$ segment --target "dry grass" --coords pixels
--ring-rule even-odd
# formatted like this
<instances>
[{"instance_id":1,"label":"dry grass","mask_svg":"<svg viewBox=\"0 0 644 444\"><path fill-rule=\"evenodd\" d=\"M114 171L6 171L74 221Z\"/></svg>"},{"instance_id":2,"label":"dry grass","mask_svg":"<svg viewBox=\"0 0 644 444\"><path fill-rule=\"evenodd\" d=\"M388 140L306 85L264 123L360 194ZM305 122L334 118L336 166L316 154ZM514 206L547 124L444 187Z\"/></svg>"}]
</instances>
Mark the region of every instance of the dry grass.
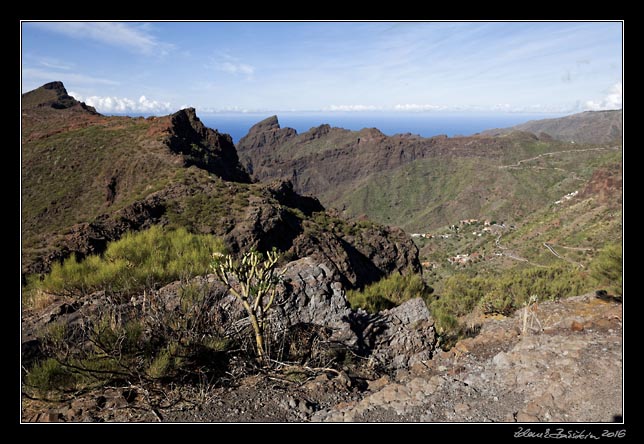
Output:
<instances>
[{"instance_id":1,"label":"dry grass","mask_svg":"<svg viewBox=\"0 0 644 444\"><path fill-rule=\"evenodd\" d=\"M27 309L34 310L40 310L45 308L50 305L56 300L56 296L43 290L38 288L31 291L25 294L25 297L23 297L23 307Z\"/></svg>"}]
</instances>

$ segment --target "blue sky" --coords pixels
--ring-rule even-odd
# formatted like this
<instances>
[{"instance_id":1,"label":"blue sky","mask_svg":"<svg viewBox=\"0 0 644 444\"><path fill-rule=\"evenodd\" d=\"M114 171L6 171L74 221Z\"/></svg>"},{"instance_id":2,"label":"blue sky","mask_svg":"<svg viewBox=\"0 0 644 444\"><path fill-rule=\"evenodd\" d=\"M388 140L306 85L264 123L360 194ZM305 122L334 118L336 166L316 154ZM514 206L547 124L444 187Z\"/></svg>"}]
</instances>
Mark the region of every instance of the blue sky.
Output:
<instances>
[{"instance_id":1,"label":"blue sky","mask_svg":"<svg viewBox=\"0 0 644 444\"><path fill-rule=\"evenodd\" d=\"M187 106L197 107L198 113L252 111L447 111L572 113L585 110L614 109L622 107L622 23L616 22L215 22L204 23L130 22L22 22L22 88L24 93L52 80L63 80L68 91L104 113L127 113L166 114Z\"/></svg>"}]
</instances>

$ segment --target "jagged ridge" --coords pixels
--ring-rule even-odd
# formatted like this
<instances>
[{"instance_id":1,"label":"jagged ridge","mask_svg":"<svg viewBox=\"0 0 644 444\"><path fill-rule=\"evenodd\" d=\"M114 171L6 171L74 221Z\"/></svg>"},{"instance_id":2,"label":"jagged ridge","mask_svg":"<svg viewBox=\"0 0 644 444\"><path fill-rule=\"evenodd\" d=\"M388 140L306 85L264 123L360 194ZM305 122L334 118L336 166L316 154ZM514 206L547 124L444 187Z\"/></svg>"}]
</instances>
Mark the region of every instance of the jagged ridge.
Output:
<instances>
[{"instance_id":1,"label":"jagged ridge","mask_svg":"<svg viewBox=\"0 0 644 444\"><path fill-rule=\"evenodd\" d=\"M253 127L238 145L241 162L251 167L253 176L256 180L290 179L299 193L317 195L325 206L341 209L354 216L364 214L381 223L394 224L412 231L438 227L460 219L475 217L518 220L579 186L578 181L590 179L590 164L618 161L620 144L590 145L553 140L551 136L539 136L526 132L514 132L502 137L485 136L424 138L410 134L386 136L376 129L353 131L322 125L301 134L279 126L278 118L272 117ZM533 158L530 164L519 163L516 168L507 167Z\"/></svg>"},{"instance_id":2,"label":"jagged ridge","mask_svg":"<svg viewBox=\"0 0 644 444\"><path fill-rule=\"evenodd\" d=\"M27 106L23 111L23 213L23 273L45 273L53 262L75 254L79 257L101 252L110 240L118 239L126 231L143 229L153 224L188 227L193 232L213 234L223 237L232 252L254 248L265 250L276 247L293 257L315 256L339 272L347 286L361 286L393 271L420 271L417 249L406 234L328 215L316 199L303 197L294 192L292 184L279 181L273 184L251 184L247 173L240 164L230 136L205 127L192 109L185 109L165 117L135 118L102 116L87 110L80 114L72 111L78 104L65 108L38 105L51 102L53 93L58 97L64 97L62 84L53 84L53 88L41 88L26 95Z\"/></svg>"}]
</instances>

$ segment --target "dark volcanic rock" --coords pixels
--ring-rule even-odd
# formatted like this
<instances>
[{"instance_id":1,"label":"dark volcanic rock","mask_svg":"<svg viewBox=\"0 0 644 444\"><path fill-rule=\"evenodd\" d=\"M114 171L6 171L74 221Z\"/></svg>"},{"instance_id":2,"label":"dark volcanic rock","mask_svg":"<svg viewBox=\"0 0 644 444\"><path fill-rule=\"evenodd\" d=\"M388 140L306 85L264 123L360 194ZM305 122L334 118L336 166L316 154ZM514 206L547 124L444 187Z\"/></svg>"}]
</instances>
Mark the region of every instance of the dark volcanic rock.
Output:
<instances>
[{"instance_id":1,"label":"dark volcanic rock","mask_svg":"<svg viewBox=\"0 0 644 444\"><path fill-rule=\"evenodd\" d=\"M295 236L301 232L300 220L284 207L274 205L267 199L259 197L251 197L242 217L237 219L232 230L225 234L224 239L234 253L255 248L259 251L267 251L274 247L283 252L291 248Z\"/></svg>"},{"instance_id":2,"label":"dark volcanic rock","mask_svg":"<svg viewBox=\"0 0 644 444\"><path fill-rule=\"evenodd\" d=\"M194 108L186 108L172 115L170 133L168 137L168 145L172 151L183 154L187 166L194 165L207 170L226 180L241 182L250 182L249 176L239 163L237 152L229 134L221 134L215 130L205 127L197 116Z\"/></svg>"},{"instance_id":3,"label":"dark volcanic rock","mask_svg":"<svg viewBox=\"0 0 644 444\"><path fill-rule=\"evenodd\" d=\"M388 227L375 226L371 228L364 228L356 235L341 235L330 232L323 232L313 235L303 233L294 240L293 250L298 257L311 256L335 270L343 277L343 283L349 288L362 287L376 281L392 272L409 273L421 273L421 268L418 256L418 249L410 238L400 229Z\"/></svg>"},{"instance_id":4,"label":"dark volcanic rock","mask_svg":"<svg viewBox=\"0 0 644 444\"><path fill-rule=\"evenodd\" d=\"M241 138L237 145L240 153L247 150L257 151L260 157L264 150L272 151L274 146L280 144L298 135L294 128L281 128L279 124L277 116L272 116L251 127L247 135ZM241 161L251 175L256 167L252 160L257 157L242 156Z\"/></svg>"},{"instance_id":5,"label":"dark volcanic rock","mask_svg":"<svg viewBox=\"0 0 644 444\"><path fill-rule=\"evenodd\" d=\"M22 95L22 106L23 110L33 108L44 108L48 107L56 109L76 109L85 111L91 114L98 114L94 108L83 103L68 95L67 91L61 81L55 81L46 84L35 90L26 93Z\"/></svg>"},{"instance_id":6,"label":"dark volcanic rock","mask_svg":"<svg viewBox=\"0 0 644 444\"><path fill-rule=\"evenodd\" d=\"M283 303L276 306L275 315L277 322L287 327L302 324L313 324L332 329L330 339L352 347L357 341L357 336L352 330L349 320L351 310L346 299L340 275L322 263L317 263L313 258L307 257L290 263L285 267L283 277L284 286Z\"/></svg>"},{"instance_id":7,"label":"dark volcanic rock","mask_svg":"<svg viewBox=\"0 0 644 444\"><path fill-rule=\"evenodd\" d=\"M310 196L303 196L295 192L294 187L292 182L287 180L277 180L267 184L267 189L276 200L281 204L293 208L297 208L304 212L307 216L312 214L314 212L324 211L324 208L317 198Z\"/></svg>"},{"instance_id":8,"label":"dark volcanic rock","mask_svg":"<svg viewBox=\"0 0 644 444\"><path fill-rule=\"evenodd\" d=\"M433 320L425 303L421 298L415 298L389 310L384 310L370 323L362 334L364 340L371 344L372 351L371 356L377 364L389 370L395 370L409 368L429 360L433 355L437 339Z\"/></svg>"},{"instance_id":9,"label":"dark volcanic rock","mask_svg":"<svg viewBox=\"0 0 644 444\"><path fill-rule=\"evenodd\" d=\"M99 254L104 251L109 241L118 240L126 231L136 231L148 228L159 221L165 210L164 201L157 195L152 195L142 201L138 201L112 214L104 214L92 222L74 225L65 235L61 241L46 255L39 256L32 259L28 257L23 257L23 270L27 273L45 273L49 271L53 263L64 259L75 253L77 259L81 259L91 254Z\"/></svg>"}]
</instances>

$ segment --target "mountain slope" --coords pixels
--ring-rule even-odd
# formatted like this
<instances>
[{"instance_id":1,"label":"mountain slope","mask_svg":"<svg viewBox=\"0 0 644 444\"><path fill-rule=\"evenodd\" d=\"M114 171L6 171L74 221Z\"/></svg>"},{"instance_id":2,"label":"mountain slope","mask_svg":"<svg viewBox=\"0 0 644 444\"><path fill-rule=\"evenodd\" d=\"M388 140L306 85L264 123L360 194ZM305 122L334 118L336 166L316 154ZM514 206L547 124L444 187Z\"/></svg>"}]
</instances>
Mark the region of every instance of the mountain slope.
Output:
<instances>
[{"instance_id":1,"label":"mountain slope","mask_svg":"<svg viewBox=\"0 0 644 444\"><path fill-rule=\"evenodd\" d=\"M24 95L22 118L22 205L23 245L27 250L40 247L74 224L90 222L105 213L113 213L124 210L144 197L165 187L174 180L178 172L191 165L195 165L221 178L249 182L247 174L239 164L234 146L229 136L205 128L196 117L194 109L187 109L162 118L150 118L104 117L69 96L60 82L53 82Z\"/></svg>"},{"instance_id":2,"label":"mountain slope","mask_svg":"<svg viewBox=\"0 0 644 444\"><path fill-rule=\"evenodd\" d=\"M513 131L523 131L532 133L537 135L546 134L555 139L565 141L573 141L577 143L613 143L617 141L621 141L623 128L623 115L622 110L609 110L605 111L589 111L559 118L530 121L510 128L500 129L493 129L485 131L481 134L490 136L507 134Z\"/></svg>"},{"instance_id":3,"label":"mountain slope","mask_svg":"<svg viewBox=\"0 0 644 444\"><path fill-rule=\"evenodd\" d=\"M317 195L324 205L341 209L353 216L364 214L378 222L396 225L412 231L438 227L460 219L485 217L517 220L559 197L575 190L592 175L593 169L605 163L618 161L621 157L620 144L595 145L558 141L548 137L541 138L526 132L513 132L502 136L444 137L425 138L408 135L386 136L376 129L353 131L322 125L299 135L294 129L280 128L276 116L255 125L238 145L241 160L257 180L290 179L299 193Z\"/></svg>"},{"instance_id":4,"label":"mountain slope","mask_svg":"<svg viewBox=\"0 0 644 444\"><path fill-rule=\"evenodd\" d=\"M23 95L22 124L22 275L48 272L52 263L74 254L79 257L102 252L109 241L120 238L127 231L145 229L154 224L187 228L193 232L221 236L232 253L255 248L264 251L276 246L291 258L314 256L339 271L347 286L361 286L393 271L420 270L416 248L410 238L400 231L360 221L350 221L326 212L317 199L303 197L294 192L291 183L278 181L265 184L253 184L239 161L230 136L205 127L192 109L185 109L168 116L144 118L114 117L103 116L69 96L60 82L55 82Z\"/></svg>"}]
</instances>

